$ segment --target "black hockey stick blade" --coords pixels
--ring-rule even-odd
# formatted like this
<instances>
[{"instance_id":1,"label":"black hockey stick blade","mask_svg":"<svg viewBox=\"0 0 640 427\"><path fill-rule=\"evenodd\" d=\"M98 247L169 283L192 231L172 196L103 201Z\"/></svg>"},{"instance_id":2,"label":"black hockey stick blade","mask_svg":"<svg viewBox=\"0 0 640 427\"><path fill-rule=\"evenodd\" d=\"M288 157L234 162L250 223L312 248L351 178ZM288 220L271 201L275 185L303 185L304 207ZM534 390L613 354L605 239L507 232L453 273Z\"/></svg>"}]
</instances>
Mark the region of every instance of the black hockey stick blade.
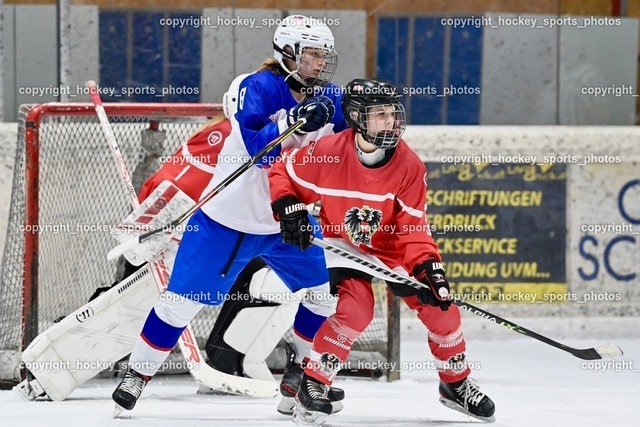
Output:
<instances>
[{"instance_id":1,"label":"black hockey stick blade","mask_svg":"<svg viewBox=\"0 0 640 427\"><path fill-rule=\"evenodd\" d=\"M594 360L606 358L615 358L623 355L622 350L616 345L611 343L585 349L577 349L558 342L507 320L501 317L468 303L453 298L452 303L478 316L502 326L510 330L535 339L567 352L583 360Z\"/></svg>"},{"instance_id":2,"label":"black hockey stick blade","mask_svg":"<svg viewBox=\"0 0 640 427\"><path fill-rule=\"evenodd\" d=\"M510 330L535 339L562 350L570 353L576 357L585 360L594 360L598 359L619 357L623 354L622 350L615 344L607 344L585 349L577 349L563 344L520 326L503 318L478 307L458 299L453 298L451 302L459 307L464 309L480 317L505 327ZM421 289L428 286L414 279L390 270L387 266L377 263L373 263L350 251L343 248L332 245L320 239L313 239L312 244L353 261L368 269L372 272L376 272L382 274L389 280L395 281L417 289Z\"/></svg>"}]
</instances>

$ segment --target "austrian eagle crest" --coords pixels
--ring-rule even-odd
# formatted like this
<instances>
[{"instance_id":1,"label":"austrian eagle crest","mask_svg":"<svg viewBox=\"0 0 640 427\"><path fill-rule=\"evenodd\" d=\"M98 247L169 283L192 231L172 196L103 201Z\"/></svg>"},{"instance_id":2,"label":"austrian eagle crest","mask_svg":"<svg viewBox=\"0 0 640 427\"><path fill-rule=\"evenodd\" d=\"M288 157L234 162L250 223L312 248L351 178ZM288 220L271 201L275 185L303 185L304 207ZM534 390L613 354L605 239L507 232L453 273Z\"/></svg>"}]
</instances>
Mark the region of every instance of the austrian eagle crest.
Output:
<instances>
[{"instance_id":1,"label":"austrian eagle crest","mask_svg":"<svg viewBox=\"0 0 640 427\"><path fill-rule=\"evenodd\" d=\"M382 216L382 211L377 209L371 208L367 206L363 206L362 208L354 207L348 210L345 215L344 222L346 232L352 242L356 245L364 244L371 247L371 240L373 235L380 227Z\"/></svg>"},{"instance_id":2,"label":"austrian eagle crest","mask_svg":"<svg viewBox=\"0 0 640 427\"><path fill-rule=\"evenodd\" d=\"M321 354L319 362L319 367L321 371L327 375L331 376L335 376L340 369L342 364L339 358L334 354L325 352Z\"/></svg>"}]
</instances>

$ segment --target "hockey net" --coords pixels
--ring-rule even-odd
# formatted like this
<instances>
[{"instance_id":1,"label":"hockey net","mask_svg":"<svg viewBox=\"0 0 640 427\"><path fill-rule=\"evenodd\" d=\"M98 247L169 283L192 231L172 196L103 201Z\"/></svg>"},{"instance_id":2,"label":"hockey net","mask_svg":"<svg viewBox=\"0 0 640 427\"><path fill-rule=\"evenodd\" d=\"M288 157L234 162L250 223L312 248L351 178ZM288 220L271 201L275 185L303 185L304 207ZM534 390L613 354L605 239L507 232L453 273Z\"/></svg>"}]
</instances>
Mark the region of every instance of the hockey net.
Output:
<instances>
[{"instance_id":1,"label":"hockey net","mask_svg":"<svg viewBox=\"0 0 640 427\"><path fill-rule=\"evenodd\" d=\"M130 203L91 103L50 103L22 106L20 113L10 211L0 280L0 378L12 380L19 376L20 352L40 333L52 325L55 320L70 313L86 303L96 288L112 285L117 277L117 263L106 260L106 254L116 243L108 232L130 213ZM221 113L221 106L210 104L147 104L116 103L104 105L129 171L133 171L134 185L139 184L154 171L142 168L150 163L141 141L147 137L160 144L165 156L169 156L196 130L210 118ZM386 287L380 283L375 285L376 304L374 320L353 347L354 353L368 363L350 366L379 367L382 361L397 361L399 332L397 301L387 297ZM202 349L216 319L219 307L204 309L191 324ZM393 380L398 373L361 369L359 375L387 374ZM281 344L292 338L289 332Z\"/></svg>"}]
</instances>

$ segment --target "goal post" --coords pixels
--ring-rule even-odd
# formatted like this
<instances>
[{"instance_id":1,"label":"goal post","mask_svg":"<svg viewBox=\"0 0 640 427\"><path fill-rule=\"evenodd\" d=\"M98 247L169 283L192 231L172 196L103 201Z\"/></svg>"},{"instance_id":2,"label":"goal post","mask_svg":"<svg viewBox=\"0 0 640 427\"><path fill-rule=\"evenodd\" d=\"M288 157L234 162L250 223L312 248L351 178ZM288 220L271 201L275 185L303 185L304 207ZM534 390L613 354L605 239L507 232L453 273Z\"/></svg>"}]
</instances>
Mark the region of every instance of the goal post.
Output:
<instances>
[{"instance_id":1,"label":"goal post","mask_svg":"<svg viewBox=\"0 0 640 427\"><path fill-rule=\"evenodd\" d=\"M49 103L36 105L28 110L24 125L25 165L24 204L25 208L23 286L22 301L22 333L21 348L24 349L38 334L38 301L39 271L38 266L40 218L39 192L40 186L40 134L44 120L48 118L91 118L95 116L94 104L79 104ZM148 117L150 129L158 129L158 120L165 117L204 119L221 113L221 108L211 104L105 104L105 110L109 117Z\"/></svg>"},{"instance_id":2,"label":"goal post","mask_svg":"<svg viewBox=\"0 0 640 427\"><path fill-rule=\"evenodd\" d=\"M23 105L20 110L10 211L0 277L0 379L15 379L19 376L20 352L40 333L52 325L56 320L83 305L96 288L111 285L116 279L117 263L106 260L106 253L117 243L110 235L110 230L130 213L130 204L91 103L48 103L35 105ZM149 165L142 140L149 137L167 159L198 129L208 120L222 113L220 104L150 103L104 103L105 108L129 171ZM388 298L384 284L376 284L377 301L374 321L354 346L354 353L365 352L369 361L394 361L388 357L399 357L399 321L397 313L398 298ZM198 342L203 347L219 311L219 307L203 309L192 323Z\"/></svg>"}]
</instances>

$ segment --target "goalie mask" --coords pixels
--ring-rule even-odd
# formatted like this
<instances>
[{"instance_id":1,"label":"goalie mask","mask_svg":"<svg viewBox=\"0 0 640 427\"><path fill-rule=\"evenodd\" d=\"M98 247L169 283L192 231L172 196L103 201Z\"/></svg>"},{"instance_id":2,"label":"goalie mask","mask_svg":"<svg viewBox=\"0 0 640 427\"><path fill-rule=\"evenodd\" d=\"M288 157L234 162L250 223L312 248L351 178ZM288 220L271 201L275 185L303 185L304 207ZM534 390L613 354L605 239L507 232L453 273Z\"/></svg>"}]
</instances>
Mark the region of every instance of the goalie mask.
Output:
<instances>
[{"instance_id":1,"label":"goalie mask","mask_svg":"<svg viewBox=\"0 0 640 427\"><path fill-rule=\"evenodd\" d=\"M405 110L400 100L400 96L395 86L390 81L383 79L355 79L350 82L345 89L342 101L342 111L349 126L361 134L366 141L381 149L389 149L396 146L406 127Z\"/></svg>"},{"instance_id":2,"label":"goalie mask","mask_svg":"<svg viewBox=\"0 0 640 427\"><path fill-rule=\"evenodd\" d=\"M293 15L284 19L280 26L276 29L273 41L274 57L288 74L287 78L293 78L304 87L325 86L332 80L337 68L337 53L334 48L334 37L329 27L319 20L299 15ZM285 60L291 60L295 65L295 69L291 70L285 63Z\"/></svg>"}]
</instances>

